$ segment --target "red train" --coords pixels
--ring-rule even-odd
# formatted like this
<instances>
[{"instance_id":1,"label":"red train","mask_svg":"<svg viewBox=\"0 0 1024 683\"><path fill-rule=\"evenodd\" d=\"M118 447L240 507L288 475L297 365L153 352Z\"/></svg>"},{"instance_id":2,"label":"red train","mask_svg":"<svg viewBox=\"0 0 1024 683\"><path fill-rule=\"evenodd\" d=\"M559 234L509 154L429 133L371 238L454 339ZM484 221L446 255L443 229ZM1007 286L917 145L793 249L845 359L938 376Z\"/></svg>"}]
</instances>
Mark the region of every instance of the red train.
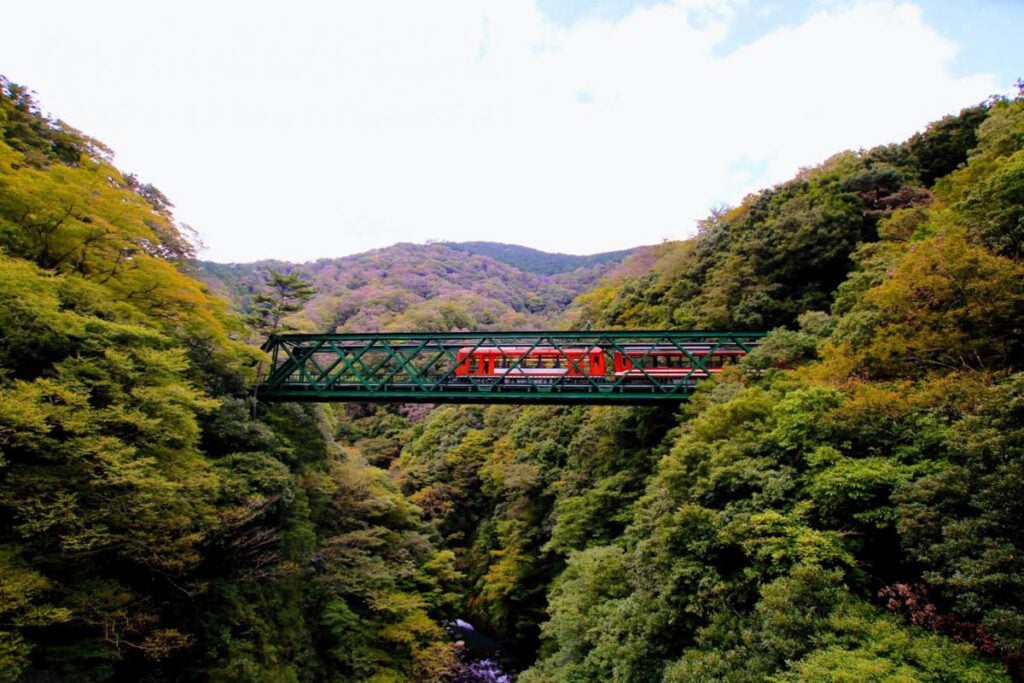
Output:
<instances>
[{"instance_id":1,"label":"red train","mask_svg":"<svg viewBox=\"0 0 1024 683\"><path fill-rule=\"evenodd\" d=\"M651 380L666 383L705 378L745 355L746 351L737 346L718 346L704 343L683 345L685 352L672 345L651 345L633 344L608 352L599 346L558 348L551 346L497 346L464 347L457 352L455 375L457 380L501 380L512 383L547 383L563 378L567 381L580 380L624 381L625 384L639 383L650 384ZM696 366L691 359L700 359L705 369ZM613 366L608 367L609 355Z\"/></svg>"}]
</instances>

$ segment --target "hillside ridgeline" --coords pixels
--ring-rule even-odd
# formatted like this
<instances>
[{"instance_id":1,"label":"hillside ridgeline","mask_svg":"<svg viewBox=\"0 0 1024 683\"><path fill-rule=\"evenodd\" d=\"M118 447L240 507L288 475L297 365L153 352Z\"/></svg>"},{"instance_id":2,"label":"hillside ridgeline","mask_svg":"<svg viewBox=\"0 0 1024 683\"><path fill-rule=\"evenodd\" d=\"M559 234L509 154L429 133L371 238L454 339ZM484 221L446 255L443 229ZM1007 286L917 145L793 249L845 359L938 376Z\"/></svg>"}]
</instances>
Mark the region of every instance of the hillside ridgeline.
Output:
<instances>
[{"instance_id":1,"label":"hillside ridgeline","mask_svg":"<svg viewBox=\"0 0 1024 683\"><path fill-rule=\"evenodd\" d=\"M548 252L512 244L476 241L478 242L441 242L441 244L451 249L472 254L488 256L524 271L545 275L553 275L559 273L565 273L602 264L618 263L636 249L623 250L586 255L576 255Z\"/></svg>"}]
</instances>

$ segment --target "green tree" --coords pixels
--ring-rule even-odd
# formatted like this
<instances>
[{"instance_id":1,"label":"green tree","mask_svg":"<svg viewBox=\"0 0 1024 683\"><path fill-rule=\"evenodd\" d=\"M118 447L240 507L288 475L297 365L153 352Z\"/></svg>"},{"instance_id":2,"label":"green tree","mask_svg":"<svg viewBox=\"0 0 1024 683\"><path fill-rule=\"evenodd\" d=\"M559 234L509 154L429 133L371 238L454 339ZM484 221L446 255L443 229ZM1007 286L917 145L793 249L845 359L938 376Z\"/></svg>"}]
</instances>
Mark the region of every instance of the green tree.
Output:
<instances>
[{"instance_id":1,"label":"green tree","mask_svg":"<svg viewBox=\"0 0 1024 683\"><path fill-rule=\"evenodd\" d=\"M306 302L313 298L317 291L310 282L297 273L282 273L270 267L266 274L266 279L262 291L254 296L250 304L247 320L251 327L264 336L294 328L285 322L286 317L302 310Z\"/></svg>"}]
</instances>

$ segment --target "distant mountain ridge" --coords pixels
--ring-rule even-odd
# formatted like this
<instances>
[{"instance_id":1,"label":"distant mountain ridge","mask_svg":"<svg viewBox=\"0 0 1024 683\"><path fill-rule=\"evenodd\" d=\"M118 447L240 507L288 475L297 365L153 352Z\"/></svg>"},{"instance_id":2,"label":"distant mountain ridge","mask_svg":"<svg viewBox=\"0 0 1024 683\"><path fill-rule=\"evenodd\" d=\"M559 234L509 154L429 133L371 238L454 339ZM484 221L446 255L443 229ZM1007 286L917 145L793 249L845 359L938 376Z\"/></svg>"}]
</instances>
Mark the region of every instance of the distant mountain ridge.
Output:
<instances>
[{"instance_id":1,"label":"distant mountain ridge","mask_svg":"<svg viewBox=\"0 0 1024 683\"><path fill-rule=\"evenodd\" d=\"M438 243L451 249L477 255L483 255L525 271L545 275L551 275L568 272L581 268L607 263L620 262L634 252L637 248L586 255L576 255L546 252L532 248L511 244L483 241L470 242L442 242Z\"/></svg>"},{"instance_id":2,"label":"distant mountain ridge","mask_svg":"<svg viewBox=\"0 0 1024 683\"><path fill-rule=\"evenodd\" d=\"M236 264L196 262L197 274L216 291L230 299L240 311L247 312L252 296L260 290L268 269L299 274L311 281L319 292L289 324L304 330L361 332L382 330L443 331L458 329L534 329L561 324L566 310L577 296L591 290L603 278L620 269L622 261L638 249L587 256L552 254L514 245L483 243L402 243L349 256L299 264L273 260Z\"/></svg>"}]
</instances>

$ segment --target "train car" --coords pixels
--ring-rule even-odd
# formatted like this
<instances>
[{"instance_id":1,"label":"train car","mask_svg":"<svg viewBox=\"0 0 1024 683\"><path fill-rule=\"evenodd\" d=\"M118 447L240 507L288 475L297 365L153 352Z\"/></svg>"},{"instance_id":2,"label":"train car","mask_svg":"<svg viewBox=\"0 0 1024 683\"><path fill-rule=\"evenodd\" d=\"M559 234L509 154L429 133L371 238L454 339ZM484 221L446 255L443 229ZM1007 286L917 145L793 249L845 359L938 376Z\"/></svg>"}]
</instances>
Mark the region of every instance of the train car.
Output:
<instances>
[{"instance_id":1,"label":"train car","mask_svg":"<svg viewBox=\"0 0 1024 683\"><path fill-rule=\"evenodd\" d=\"M662 382L672 382L702 379L720 371L723 367L736 361L746 353L742 348L716 348L710 345L685 345L686 353L675 346L665 346L633 345L625 347L625 352L617 351L614 356L614 376L616 380L625 379L627 383L649 383L652 379ZM694 364L693 360L698 360L703 367Z\"/></svg>"},{"instance_id":2,"label":"train car","mask_svg":"<svg viewBox=\"0 0 1024 683\"><path fill-rule=\"evenodd\" d=\"M604 377L606 372L605 352L600 347L578 348L558 348L551 346L483 346L479 347L462 347L456 354L455 381L501 381L505 383L548 383L563 379L591 377Z\"/></svg>"},{"instance_id":3,"label":"train car","mask_svg":"<svg viewBox=\"0 0 1024 683\"><path fill-rule=\"evenodd\" d=\"M705 344L684 346L685 352L676 346L637 344L611 352L600 347L506 346L463 347L456 353L455 383L498 383L511 385L564 383L577 381L598 382L614 382L627 387L641 387L656 384L693 383L719 372L723 367L736 361L747 352L741 348Z\"/></svg>"}]
</instances>

